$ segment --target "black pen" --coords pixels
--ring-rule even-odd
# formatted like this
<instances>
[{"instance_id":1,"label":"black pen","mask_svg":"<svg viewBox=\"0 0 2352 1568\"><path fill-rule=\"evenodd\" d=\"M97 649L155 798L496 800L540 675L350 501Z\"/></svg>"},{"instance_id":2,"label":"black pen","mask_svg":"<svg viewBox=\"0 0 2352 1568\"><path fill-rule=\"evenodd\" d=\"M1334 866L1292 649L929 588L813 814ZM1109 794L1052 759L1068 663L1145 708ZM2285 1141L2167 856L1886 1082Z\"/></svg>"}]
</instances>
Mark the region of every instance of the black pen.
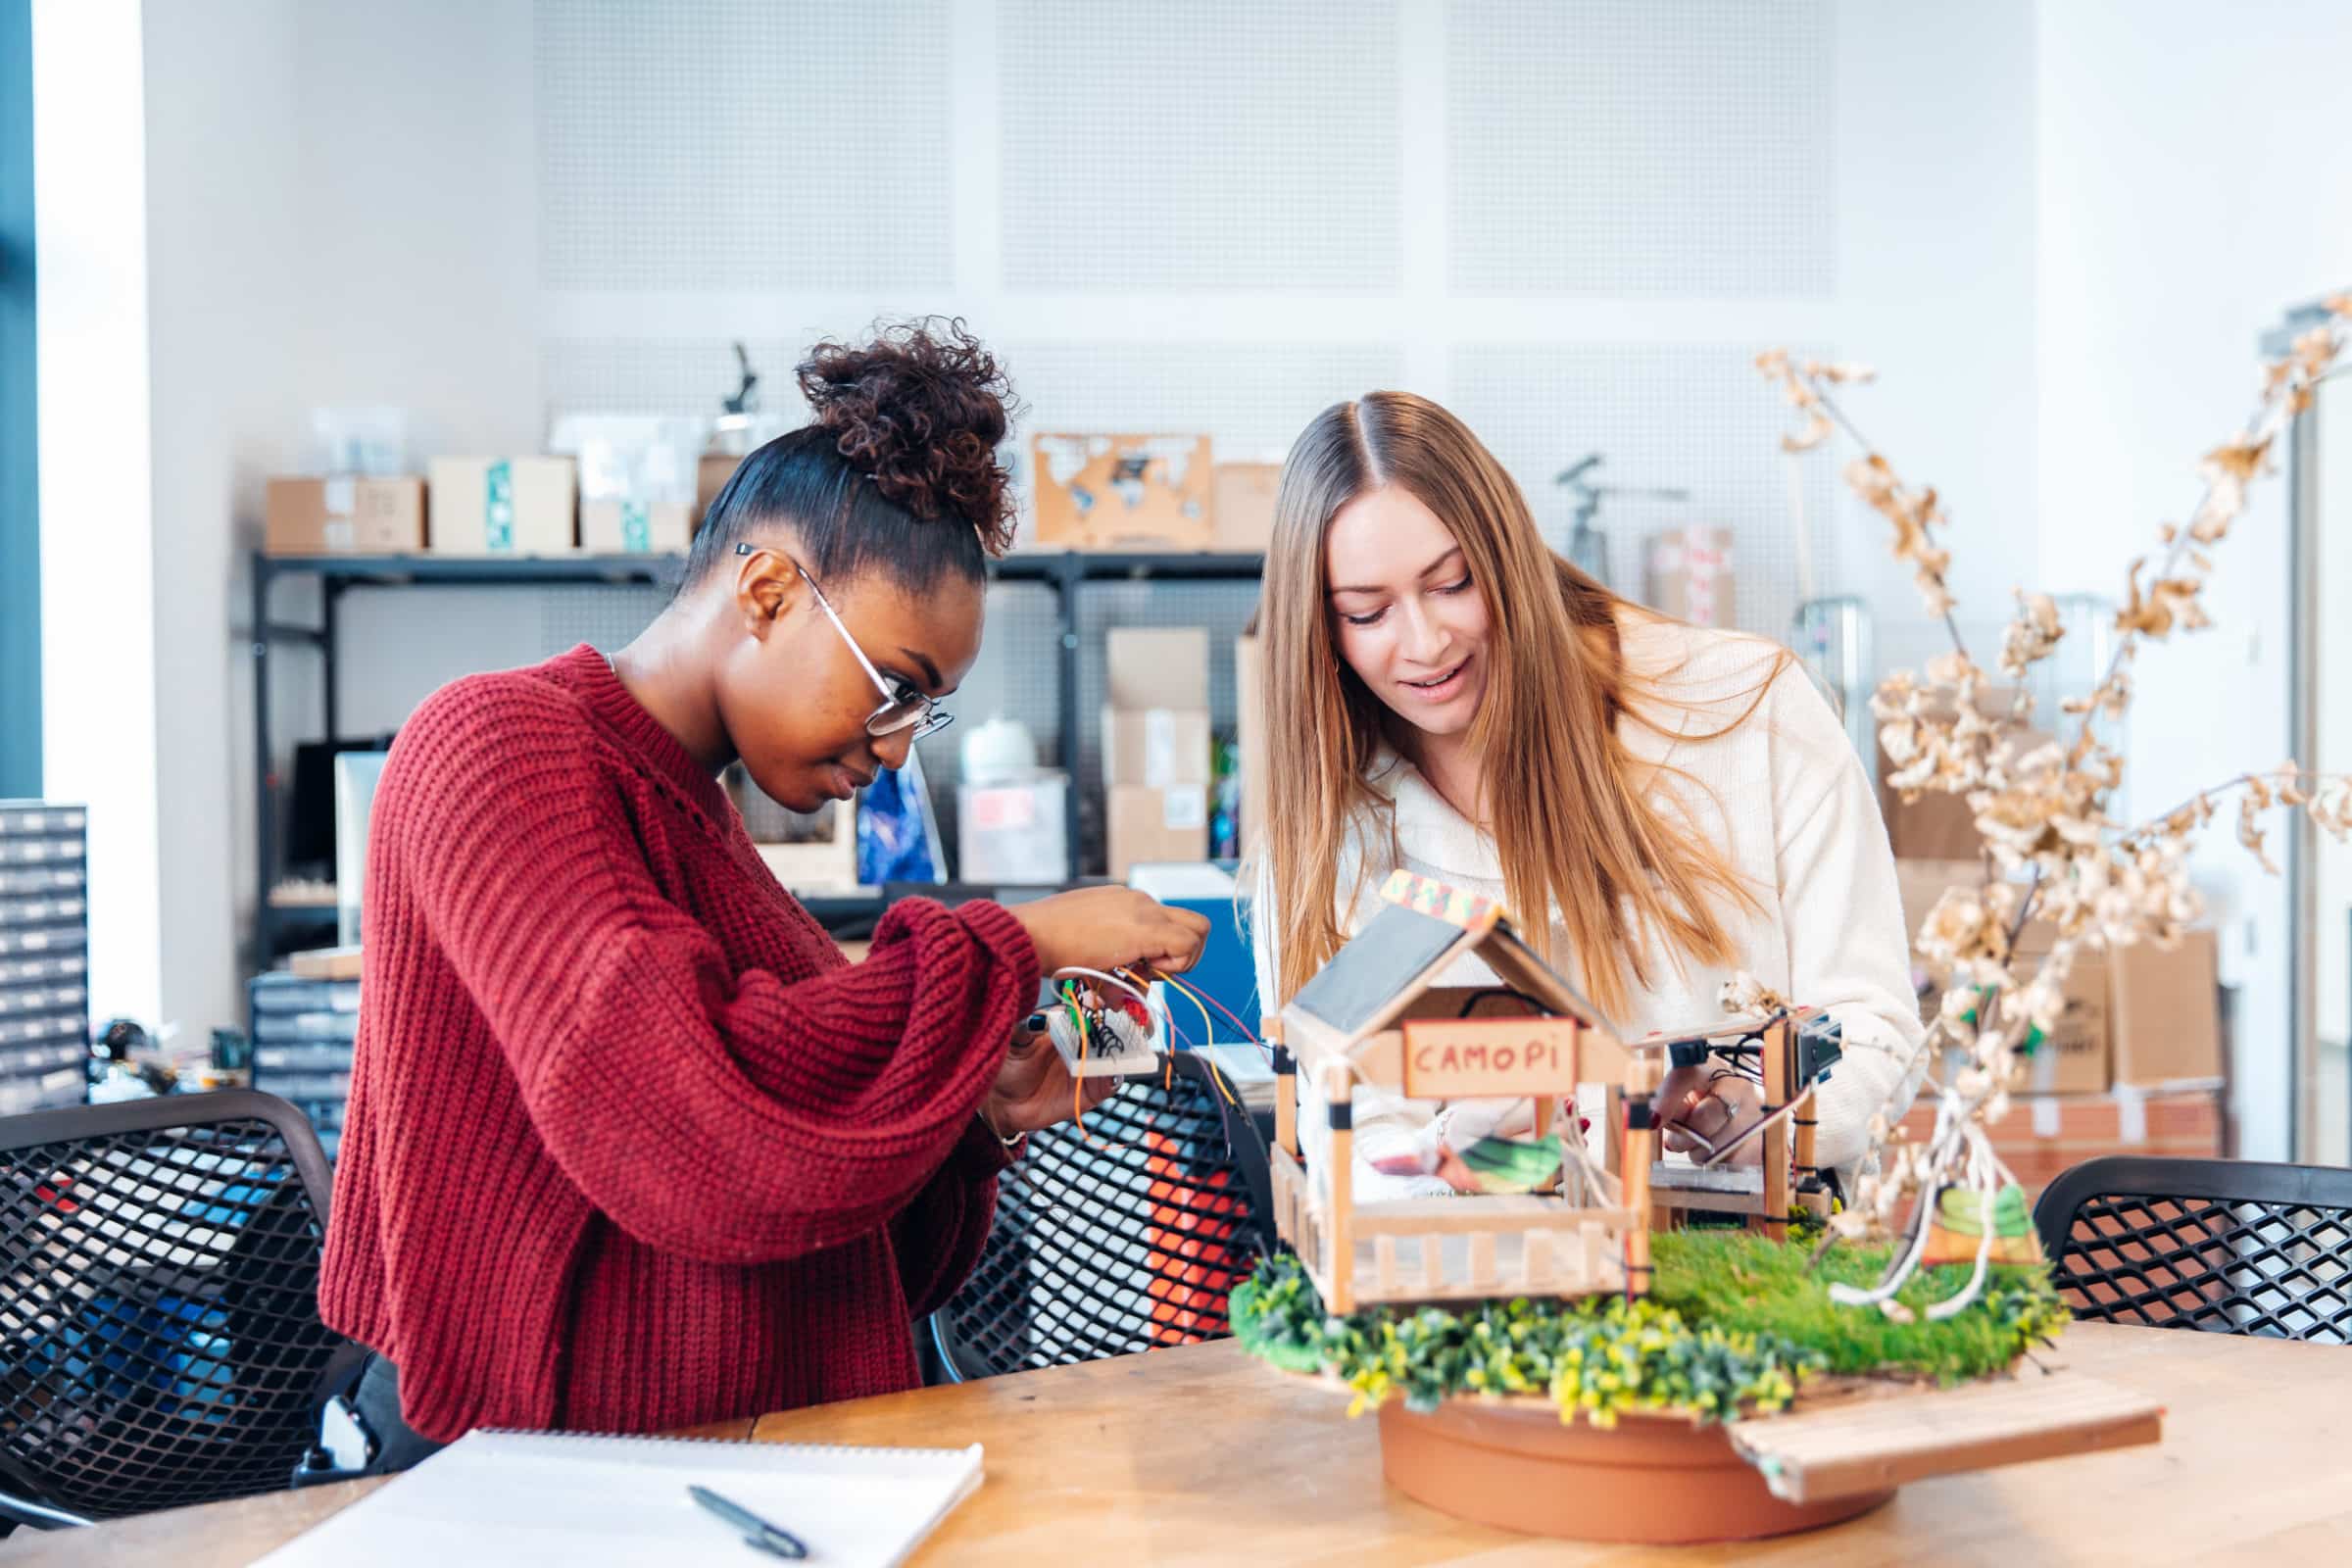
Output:
<instances>
[{"instance_id":1,"label":"black pen","mask_svg":"<svg viewBox=\"0 0 2352 1568\"><path fill-rule=\"evenodd\" d=\"M801 1559L808 1555L806 1545L795 1537L737 1504L702 1487L690 1485L687 1490L693 1500L743 1533L746 1544L786 1558Z\"/></svg>"}]
</instances>

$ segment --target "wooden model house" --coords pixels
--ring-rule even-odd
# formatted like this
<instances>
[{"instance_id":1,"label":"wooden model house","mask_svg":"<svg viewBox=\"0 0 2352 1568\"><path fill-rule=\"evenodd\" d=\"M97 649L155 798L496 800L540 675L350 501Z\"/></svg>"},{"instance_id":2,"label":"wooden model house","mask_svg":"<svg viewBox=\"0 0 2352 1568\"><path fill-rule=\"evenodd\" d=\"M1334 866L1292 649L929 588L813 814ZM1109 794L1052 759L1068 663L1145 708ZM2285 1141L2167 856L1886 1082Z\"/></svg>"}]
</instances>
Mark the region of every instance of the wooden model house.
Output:
<instances>
[{"instance_id":1,"label":"wooden model house","mask_svg":"<svg viewBox=\"0 0 2352 1568\"><path fill-rule=\"evenodd\" d=\"M1277 1148L1271 1155L1277 1231L1299 1257L1331 1312L1371 1304L1648 1290L1650 1230L1690 1208L1735 1209L1776 1232L1788 1222L1791 1169L1810 1175L1812 1129L1796 1074L1795 1021L1785 1012L1764 1020L1733 1020L1685 1038L1620 1042L1594 1007L1527 946L1499 905L1398 870L1382 887L1382 906L1266 1028L1276 1047ZM1545 1192L1355 1202L1352 1192L1352 1094L1359 1083L1419 1100L1532 1099L1538 1140L1548 1134L1554 1102L1593 1083L1605 1087L1591 1155L1603 1181L1560 1183L1580 1199ZM1730 1182L1682 1179L1686 1167L1660 1166L1650 1104L1673 1047L1678 1060L1706 1051L1756 1056L1768 1112L1760 1174ZM1294 1074L1308 1072L1330 1120L1330 1151L1320 1169L1309 1171L1299 1161ZM1494 987L1437 987L1434 978L1461 956L1473 954L1495 975ZM1497 994L1519 1005L1513 1016L1471 1015ZM1665 1176L1676 1188L1654 1213L1653 1176Z\"/></svg>"},{"instance_id":2,"label":"wooden model house","mask_svg":"<svg viewBox=\"0 0 2352 1568\"><path fill-rule=\"evenodd\" d=\"M1331 1312L1390 1301L1456 1300L1524 1294L1645 1293L1648 1278L1647 1177L1655 1150L1646 1105L1656 1083L1657 1056L1625 1052L1596 1010L1524 944L1498 905L1399 870L1382 887L1383 906L1275 1019L1278 1145L1272 1155L1277 1230L1296 1250ZM1503 1197L1416 1199L1355 1203L1351 1191L1353 1092L1358 1082L1414 1098L1525 1097L1536 1102L1538 1137L1548 1134L1550 1106L1588 1081L1614 1082L1627 1108L1614 1161L1623 1172L1620 1202L1596 1206L1540 1193ZM1460 956L1475 953L1527 1010L1513 1017L1469 1016L1479 992L1434 988L1434 978ZM1331 1121L1330 1155L1311 1174L1299 1164L1293 1074L1309 1073Z\"/></svg>"}]
</instances>

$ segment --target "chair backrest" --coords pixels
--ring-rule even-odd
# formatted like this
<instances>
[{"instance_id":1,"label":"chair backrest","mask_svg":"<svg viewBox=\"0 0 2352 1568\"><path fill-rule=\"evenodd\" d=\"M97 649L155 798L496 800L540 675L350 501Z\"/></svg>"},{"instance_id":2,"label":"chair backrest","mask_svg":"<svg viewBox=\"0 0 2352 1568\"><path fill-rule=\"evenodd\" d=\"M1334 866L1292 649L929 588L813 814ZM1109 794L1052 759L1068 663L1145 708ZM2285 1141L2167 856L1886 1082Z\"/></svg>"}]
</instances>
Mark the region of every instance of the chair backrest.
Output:
<instances>
[{"instance_id":1,"label":"chair backrest","mask_svg":"<svg viewBox=\"0 0 2352 1568\"><path fill-rule=\"evenodd\" d=\"M2102 1157L2065 1170L2042 1194L2034 1211L2035 1226L2058 1289L2081 1319L2352 1345L2352 1170L2227 1160Z\"/></svg>"},{"instance_id":2,"label":"chair backrest","mask_svg":"<svg viewBox=\"0 0 2352 1568\"><path fill-rule=\"evenodd\" d=\"M92 1519L283 1490L315 1441L318 1408L354 1372L364 1352L319 1321L316 1297L330 1180L317 1138L294 1107L270 1095L236 1091L62 1109L0 1119L0 1487Z\"/></svg>"},{"instance_id":3,"label":"chair backrest","mask_svg":"<svg viewBox=\"0 0 2352 1568\"><path fill-rule=\"evenodd\" d=\"M1226 1297L1269 1245L1270 1181L1266 1149L1247 1109L1231 1102L1199 1057L1183 1052L1172 1078L1136 1079L1086 1118L1083 1130L1067 1122L1032 1136L1020 1160L1001 1182L997 1218L979 1263L959 1294L934 1316L933 1329L947 1372L955 1381L1090 1360L1227 1335Z\"/></svg>"}]
</instances>

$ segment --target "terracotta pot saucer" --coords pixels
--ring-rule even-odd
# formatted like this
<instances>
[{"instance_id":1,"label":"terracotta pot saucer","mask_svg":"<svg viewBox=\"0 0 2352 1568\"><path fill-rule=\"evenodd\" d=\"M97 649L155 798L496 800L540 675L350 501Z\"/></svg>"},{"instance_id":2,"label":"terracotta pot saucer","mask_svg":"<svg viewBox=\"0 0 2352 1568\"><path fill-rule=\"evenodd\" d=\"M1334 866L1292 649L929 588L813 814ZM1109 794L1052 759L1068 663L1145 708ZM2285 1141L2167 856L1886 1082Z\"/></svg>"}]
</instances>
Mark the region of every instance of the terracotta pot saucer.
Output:
<instances>
[{"instance_id":1,"label":"terracotta pot saucer","mask_svg":"<svg viewBox=\"0 0 2352 1568\"><path fill-rule=\"evenodd\" d=\"M1455 1398L1429 1415L1415 1415L1393 1397L1379 1411L1384 1475L1391 1486L1446 1514L1524 1533L1594 1541L1662 1544L1749 1540L1822 1527L1857 1516L1892 1497L1893 1488L1799 1504L1773 1496L1763 1476L1736 1452L1724 1428L1675 1416L1621 1414L1614 1428L1601 1429L1583 1419L1565 1424L1549 1405Z\"/></svg>"}]
</instances>

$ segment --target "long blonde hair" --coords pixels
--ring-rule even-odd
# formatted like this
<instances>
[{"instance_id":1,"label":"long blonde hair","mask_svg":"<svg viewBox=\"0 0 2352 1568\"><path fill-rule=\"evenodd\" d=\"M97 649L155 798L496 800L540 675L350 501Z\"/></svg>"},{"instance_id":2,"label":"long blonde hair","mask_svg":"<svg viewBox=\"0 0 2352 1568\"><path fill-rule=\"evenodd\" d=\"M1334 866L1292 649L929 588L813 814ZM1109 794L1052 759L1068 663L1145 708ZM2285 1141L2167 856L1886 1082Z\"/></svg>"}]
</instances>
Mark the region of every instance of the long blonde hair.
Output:
<instances>
[{"instance_id":1,"label":"long blonde hair","mask_svg":"<svg viewBox=\"0 0 2352 1568\"><path fill-rule=\"evenodd\" d=\"M1406 491L1446 521L1490 613L1489 677L1469 742L1483 763L1507 906L1536 931L1554 910L1574 948L1586 992L1607 1015L1623 1016L1633 991L1654 981L1642 938L1661 934L1674 952L1706 964L1727 964L1735 956L1718 906L1756 906L1728 857L1690 822L1668 820L1642 787L1655 772L1627 750L1618 730L1664 693L1635 687L1619 640L1620 615L1645 615L1545 546L1517 483L1470 430L1445 408L1409 393L1378 392L1323 411L1295 443L1281 475L1260 615L1266 760L1266 819L1259 846L1275 907L1252 909L1252 920L1274 919L1281 997L1260 999L1269 1009L1300 988L1339 949L1338 877L1350 825L1389 807L1367 782L1381 740L1396 721L1340 657L1328 603L1325 539L1331 520L1350 500L1390 485ZM1780 654L1724 731L1746 719L1787 659Z\"/></svg>"}]
</instances>

